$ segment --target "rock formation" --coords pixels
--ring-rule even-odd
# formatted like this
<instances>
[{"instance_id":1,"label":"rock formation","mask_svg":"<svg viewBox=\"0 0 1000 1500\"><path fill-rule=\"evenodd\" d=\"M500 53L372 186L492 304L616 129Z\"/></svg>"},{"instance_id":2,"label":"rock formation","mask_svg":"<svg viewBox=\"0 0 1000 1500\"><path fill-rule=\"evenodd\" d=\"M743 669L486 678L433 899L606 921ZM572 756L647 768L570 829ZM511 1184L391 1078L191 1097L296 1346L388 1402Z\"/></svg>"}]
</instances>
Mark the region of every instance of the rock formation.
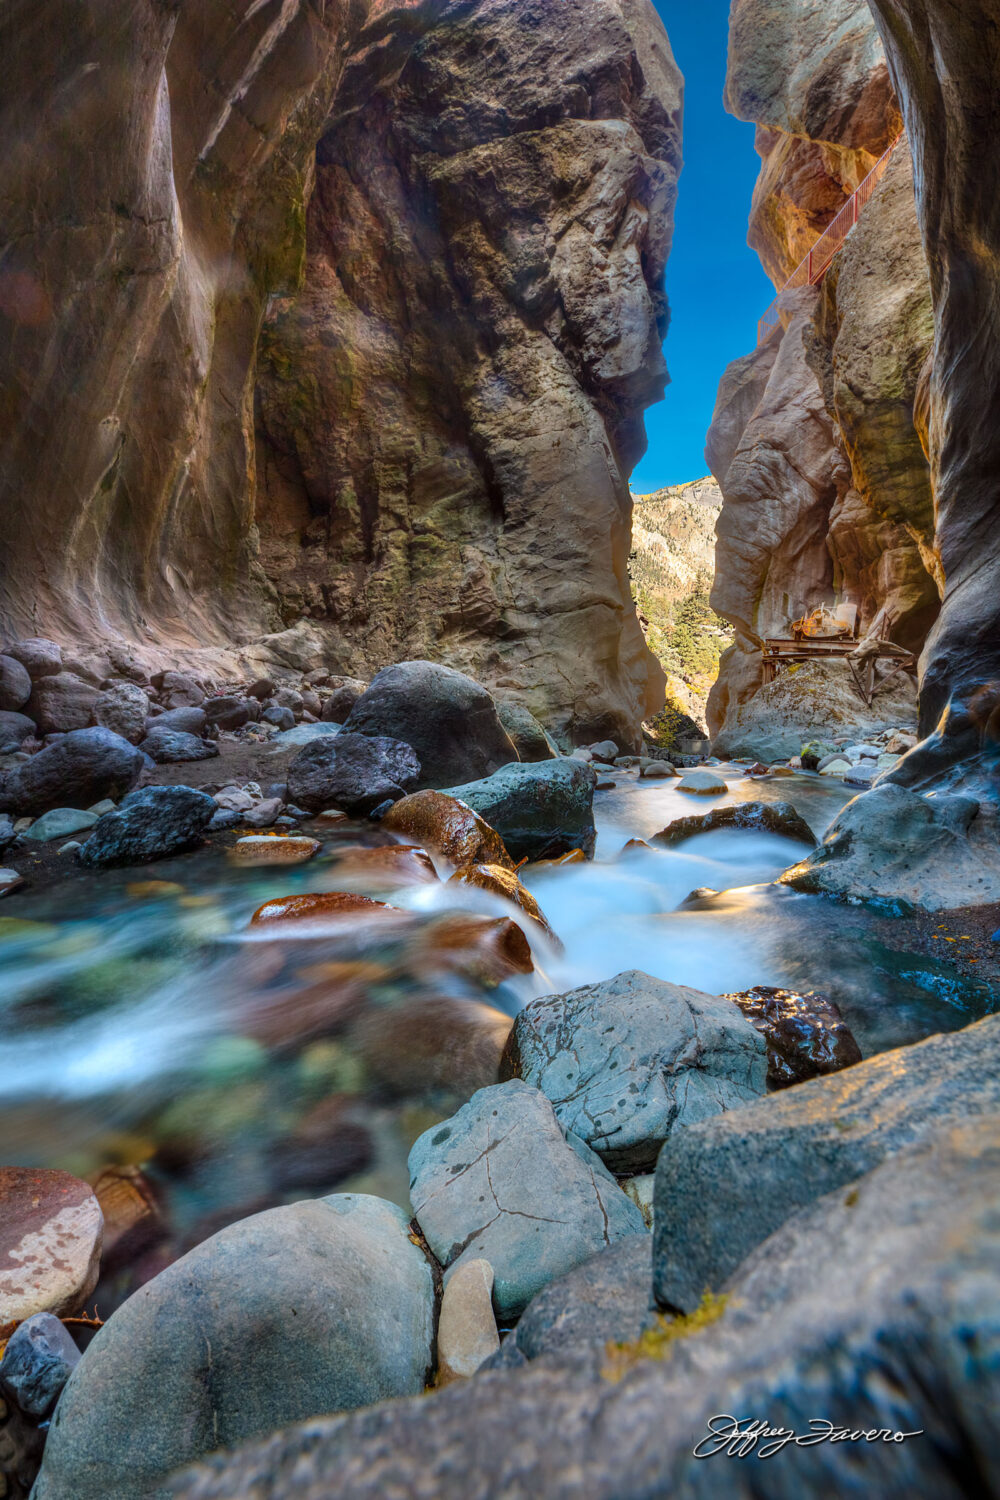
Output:
<instances>
[{"instance_id":1,"label":"rock formation","mask_svg":"<svg viewBox=\"0 0 1000 1500\"><path fill-rule=\"evenodd\" d=\"M887 617L895 642L919 653L936 616L943 576L934 530L931 478L918 430L922 399L921 377L932 339L930 288L914 210L911 162L903 142L852 236L821 286L784 292L778 332L724 374L706 454L723 491L713 607L736 626L736 642L726 655L709 706L709 726L731 750L739 740L740 709L761 687L760 641L765 636L787 634L791 622L821 604L847 600L858 605L861 633ZM813 8L738 0L733 8L727 98L733 113L756 124L763 166L752 206L750 238L778 289L898 133L901 119L882 49L865 3L847 0ZM846 666L830 664L830 683L846 677Z\"/></svg>"},{"instance_id":2,"label":"rock formation","mask_svg":"<svg viewBox=\"0 0 1000 1500\"><path fill-rule=\"evenodd\" d=\"M44 634L83 645L123 639L146 648L243 644L312 616L327 666L362 677L403 656L441 659L506 689L564 734L635 741L643 711L662 702L662 679L643 642L628 590L629 472L643 446L642 409L663 392L664 274L680 155L680 78L650 0L387 0L219 4L219 0L31 5L15 0L0 23L8 82L1 119L7 249L0 274L5 422L0 464L0 625L9 637Z\"/></svg>"}]
</instances>

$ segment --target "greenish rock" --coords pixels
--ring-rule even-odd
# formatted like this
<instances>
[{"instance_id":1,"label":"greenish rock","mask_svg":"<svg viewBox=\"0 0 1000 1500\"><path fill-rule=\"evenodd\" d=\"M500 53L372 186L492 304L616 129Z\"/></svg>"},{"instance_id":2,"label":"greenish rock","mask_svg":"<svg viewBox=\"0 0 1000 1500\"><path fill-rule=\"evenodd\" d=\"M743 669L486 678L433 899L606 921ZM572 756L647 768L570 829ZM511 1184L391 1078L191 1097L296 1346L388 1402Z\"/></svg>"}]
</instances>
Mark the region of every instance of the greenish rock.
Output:
<instances>
[{"instance_id":1,"label":"greenish rock","mask_svg":"<svg viewBox=\"0 0 1000 1500\"><path fill-rule=\"evenodd\" d=\"M497 701L497 711L500 721L514 745L520 760L525 763L536 763L558 758L560 752L552 739L542 725L525 707L509 702Z\"/></svg>"},{"instance_id":2,"label":"greenish rock","mask_svg":"<svg viewBox=\"0 0 1000 1500\"><path fill-rule=\"evenodd\" d=\"M217 1084L251 1077L260 1072L267 1064L267 1052L263 1046L251 1038L238 1036L221 1036L209 1041L200 1052L197 1063L197 1073L206 1083Z\"/></svg>"},{"instance_id":3,"label":"greenish rock","mask_svg":"<svg viewBox=\"0 0 1000 1500\"><path fill-rule=\"evenodd\" d=\"M97 867L137 864L185 851L197 844L217 811L215 799L200 791L186 786L161 786L146 788L127 795L116 810L103 816L97 823L81 854L84 864Z\"/></svg>"},{"instance_id":4,"label":"greenish rock","mask_svg":"<svg viewBox=\"0 0 1000 1500\"><path fill-rule=\"evenodd\" d=\"M97 814L69 808L56 808L45 813L34 822L23 836L30 841L42 843L57 839L65 839L77 833L89 830L100 820Z\"/></svg>"},{"instance_id":5,"label":"greenish rock","mask_svg":"<svg viewBox=\"0 0 1000 1500\"><path fill-rule=\"evenodd\" d=\"M738 1109L766 1094L767 1061L765 1041L732 1001L631 971L600 983L531 1002L517 1015L501 1062L500 1077L518 1077L547 1095L563 1130L576 1134L616 1173L635 1173L653 1169L663 1143L676 1131L726 1110Z\"/></svg>"},{"instance_id":6,"label":"greenish rock","mask_svg":"<svg viewBox=\"0 0 1000 1500\"><path fill-rule=\"evenodd\" d=\"M608 1244L646 1230L642 1216L595 1154L578 1138L564 1133L546 1096L517 1079L478 1091L456 1115L420 1135L409 1156L410 1190L414 1213L432 1251L446 1268L478 1257L488 1260L495 1274L493 1298L498 1317L517 1317L544 1286Z\"/></svg>"},{"instance_id":7,"label":"greenish rock","mask_svg":"<svg viewBox=\"0 0 1000 1500\"><path fill-rule=\"evenodd\" d=\"M430 1263L410 1237L407 1215L387 1201L358 1195L337 1195L265 1212L231 1226L200 1245L135 1293L98 1333L65 1387L50 1432L34 1500L168 1500L168 1476L177 1468L220 1448L229 1448L293 1422L422 1391L432 1360L435 1295Z\"/></svg>"},{"instance_id":8,"label":"greenish rock","mask_svg":"<svg viewBox=\"0 0 1000 1500\"><path fill-rule=\"evenodd\" d=\"M449 793L477 812L501 836L513 860L551 858L578 848L592 855L596 838L593 814L593 796L597 778L590 766L574 759L564 758L535 764L511 763L487 778L447 789Z\"/></svg>"}]
</instances>

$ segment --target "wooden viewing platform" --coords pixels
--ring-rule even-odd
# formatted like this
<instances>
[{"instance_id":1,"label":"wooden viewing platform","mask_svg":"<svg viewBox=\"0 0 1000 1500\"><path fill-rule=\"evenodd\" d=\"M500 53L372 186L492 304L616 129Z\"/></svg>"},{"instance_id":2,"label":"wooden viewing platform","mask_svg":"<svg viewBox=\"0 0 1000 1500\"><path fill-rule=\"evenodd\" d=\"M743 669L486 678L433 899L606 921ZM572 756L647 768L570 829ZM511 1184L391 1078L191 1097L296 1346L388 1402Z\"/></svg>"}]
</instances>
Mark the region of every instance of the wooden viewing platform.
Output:
<instances>
[{"instance_id":1,"label":"wooden viewing platform","mask_svg":"<svg viewBox=\"0 0 1000 1500\"><path fill-rule=\"evenodd\" d=\"M883 689L893 678L902 673L916 674L917 658L913 653L883 637L869 637L862 642L849 632L833 637L807 637L796 631L792 638L766 638L762 647L763 681L765 685L774 682L782 668L822 660L841 660L846 662L858 693L867 706L871 707L877 690ZM879 678L876 668L880 661L892 663L890 670ZM888 620L882 628L887 632Z\"/></svg>"}]
</instances>

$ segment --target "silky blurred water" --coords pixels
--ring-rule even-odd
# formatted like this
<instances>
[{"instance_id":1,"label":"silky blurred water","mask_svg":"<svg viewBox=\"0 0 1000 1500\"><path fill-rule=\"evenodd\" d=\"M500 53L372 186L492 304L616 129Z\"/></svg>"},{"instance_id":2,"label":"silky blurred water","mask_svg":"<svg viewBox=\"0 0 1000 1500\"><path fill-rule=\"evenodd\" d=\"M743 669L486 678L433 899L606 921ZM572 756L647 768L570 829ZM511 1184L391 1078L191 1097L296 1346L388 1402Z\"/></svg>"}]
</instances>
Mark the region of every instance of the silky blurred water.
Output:
<instances>
[{"instance_id":1,"label":"silky blurred water","mask_svg":"<svg viewBox=\"0 0 1000 1500\"><path fill-rule=\"evenodd\" d=\"M623 848L632 839L648 839L674 819L733 801L789 799L819 836L850 794L838 783L807 775L751 781L739 767L725 767L726 796L693 798L671 783L615 774L616 787L597 794L598 845L594 862L522 870L562 946L532 935L536 971L490 989L473 974L427 967L428 923L456 908L490 915L518 915L492 895L443 884L374 892L337 874L337 851L379 837L368 824L328 833L321 861L292 870L239 870L218 850L17 895L0 906L0 1158L11 1164L58 1165L90 1177L108 1164L142 1165L158 1187L176 1246L184 1247L237 1213L337 1186L406 1200L405 1157L415 1135L461 1103L462 1051L454 1090L441 1083L441 1064L470 1016L480 1025L483 1005L511 1014L530 997L604 979L631 967L715 994L763 984L822 990L840 1005L866 1054L966 1024L994 1007L992 992L959 979L954 969L906 950L906 922L768 884L805 852L801 843L749 830L715 831L669 849ZM413 914L402 934L351 922L317 935L251 935L248 920L263 901L298 892L362 888ZM706 886L725 895L685 907L690 892ZM339 1163L324 1182L323 1152Z\"/></svg>"}]
</instances>

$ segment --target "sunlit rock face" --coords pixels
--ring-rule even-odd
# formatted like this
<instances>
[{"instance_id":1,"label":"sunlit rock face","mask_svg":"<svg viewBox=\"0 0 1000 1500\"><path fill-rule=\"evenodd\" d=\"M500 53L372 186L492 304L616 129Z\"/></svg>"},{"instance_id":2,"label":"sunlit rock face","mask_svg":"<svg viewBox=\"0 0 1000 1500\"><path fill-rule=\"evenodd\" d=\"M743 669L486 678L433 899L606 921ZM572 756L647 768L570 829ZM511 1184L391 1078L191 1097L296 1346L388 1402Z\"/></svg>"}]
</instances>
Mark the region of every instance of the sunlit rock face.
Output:
<instances>
[{"instance_id":1,"label":"sunlit rock face","mask_svg":"<svg viewBox=\"0 0 1000 1500\"><path fill-rule=\"evenodd\" d=\"M995 84L1000 68L1000 4L995 0L872 0L872 8L886 47L917 164L917 203L931 277L936 339L927 374L927 436L937 513L937 541L945 583L943 607L924 654L922 678L922 724L929 731L952 696L968 702L980 685L1000 680L1000 547L998 543L1000 424L997 420L997 394L1000 383L1000 200L997 190L998 97Z\"/></svg>"},{"instance_id":2,"label":"sunlit rock face","mask_svg":"<svg viewBox=\"0 0 1000 1500\"><path fill-rule=\"evenodd\" d=\"M643 713L663 706L663 676L642 642L627 580L631 510L626 477L644 446L641 413L663 390L666 374L660 347L667 316L662 287L680 159L680 80L659 21L647 0L478 0L412 7L413 27L363 32L346 65L318 151L317 186L309 212L307 278L301 294L272 303L265 329L259 391L259 516L263 562L288 621L306 613L335 627L337 666L364 677L399 658L437 657L517 695L551 728L583 741L602 735L633 745Z\"/></svg>"},{"instance_id":3,"label":"sunlit rock face","mask_svg":"<svg viewBox=\"0 0 1000 1500\"><path fill-rule=\"evenodd\" d=\"M781 327L762 348L729 366L722 381L706 454L723 491L713 606L737 626L736 643L725 656L708 711L712 733L733 728L742 707L761 687L761 639L789 634L790 623L820 604L847 599L858 606L860 632L888 616L893 640L919 653L939 609L940 561L935 541L930 472L916 424L932 330L930 287L914 209L911 163L904 143L822 286L783 294ZM900 130L901 118L878 35L866 4L844 0L816 7L796 1L737 0L732 12L727 103L736 115L756 124L763 163L751 211L750 240L779 289Z\"/></svg>"},{"instance_id":4,"label":"sunlit rock face","mask_svg":"<svg viewBox=\"0 0 1000 1500\"><path fill-rule=\"evenodd\" d=\"M5 253L1 271L0 634L192 647L252 641L308 616L355 676L404 656L443 659L519 694L557 730L633 742L644 710L662 704L662 677L644 646L628 590L629 472L643 446L642 412L664 389L665 271L680 153L681 81L650 0L233 0L52 0L43 7L13 0L0 20L6 90L0 105Z\"/></svg>"}]
</instances>

